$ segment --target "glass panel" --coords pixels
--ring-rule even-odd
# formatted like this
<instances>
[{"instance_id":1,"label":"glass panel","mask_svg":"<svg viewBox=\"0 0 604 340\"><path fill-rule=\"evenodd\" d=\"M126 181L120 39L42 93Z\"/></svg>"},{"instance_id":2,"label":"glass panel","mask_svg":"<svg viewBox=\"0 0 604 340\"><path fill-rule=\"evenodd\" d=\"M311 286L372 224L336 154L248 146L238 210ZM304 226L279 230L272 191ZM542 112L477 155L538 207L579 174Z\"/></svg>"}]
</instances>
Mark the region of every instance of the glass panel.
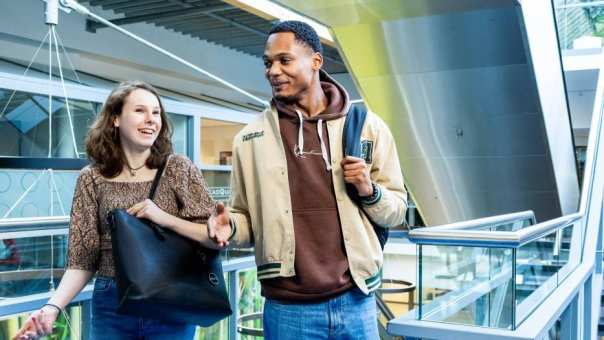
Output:
<instances>
[{"instance_id":1,"label":"glass panel","mask_svg":"<svg viewBox=\"0 0 604 340\"><path fill-rule=\"evenodd\" d=\"M172 124L173 130L172 142L174 151L175 153L190 156L188 153L188 116L171 113L168 113L168 118Z\"/></svg>"},{"instance_id":2,"label":"glass panel","mask_svg":"<svg viewBox=\"0 0 604 340\"><path fill-rule=\"evenodd\" d=\"M66 261L67 235L57 235L55 236L29 237L13 239L0 239L0 283L0 299L11 298L40 293L49 292L57 286L63 274Z\"/></svg>"},{"instance_id":3,"label":"glass panel","mask_svg":"<svg viewBox=\"0 0 604 340\"><path fill-rule=\"evenodd\" d=\"M54 171L51 173L45 170L0 169L0 219L5 218L31 217L50 216L60 216L69 215L73 196L79 171Z\"/></svg>"},{"instance_id":4,"label":"glass panel","mask_svg":"<svg viewBox=\"0 0 604 340\"><path fill-rule=\"evenodd\" d=\"M419 273L420 287L419 295L420 311L420 319L425 320L500 328L511 328L513 317L513 249L468 247L422 245L420 249L419 261L420 269Z\"/></svg>"},{"instance_id":5,"label":"glass panel","mask_svg":"<svg viewBox=\"0 0 604 340\"><path fill-rule=\"evenodd\" d=\"M547 235L525 245L519 248L517 252L516 269L516 296L517 316L516 321L518 325L559 285L570 271L576 267L578 261L571 261L570 251L573 233L573 224L560 230L552 232Z\"/></svg>"},{"instance_id":6,"label":"glass panel","mask_svg":"<svg viewBox=\"0 0 604 340\"><path fill-rule=\"evenodd\" d=\"M384 260L382 270L382 284L381 288L392 289L405 289L405 292L398 292L390 291L382 293L383 300L392 313L397 317L401 316L415 308L417 301L416 302L417 289L409 289L410 285L416 284L415 281L417 279L416 270L417 257L415 245L409 242L403 240L391 239L386 246L384 250Z\"/></svg>"},{"instance_id":7,"label":"glass panel","mask_svg":"<svg viewBox=\"0 0 604 340\"><path fill-rule=\"evenodd\" d=\"M17 91L12 96L13 90L0 89L0 133L3 137L3 141L0 145L0 156L31 157L49 157L49 136L52 135L51 152L51 157L74 158L85 158L85 148L84 143L86 134L95 117L95 113L99 108L99 104L70 99L69 104L71 119L71 125L64 98L60 97L53 97L52 104L52 125L49 127L49 96ZM74 138L77 146L77 157L73 142Z\"/></svg>"},{"instance_id":8,"label":"glass panel","mask_svg":"<svg viewBox=\"0 0 604 340\"><path fill-rule=\"evenodd\" d=\"M558 32L560 48L564 50L588 48L599 48L601 45L601 40L597 39L604 36L604 27L602 24L604 17L604 8L601 3L588 6L578 6L586 2L579 0L554 0L556 21Z\"/></svg>"},{"instance_id":9,"label":"glass panel","mask_svg":"<svg viewBox=\"0 0 604 340\"><path fill-rule=\"evenodd\" d=\"M232 147L232 143L234 136L246 125L242 124L208 119L202 119L201 126L201 162L205 165L231 165Z\"/></svg>"},{"instance_id":10,"label":"glass panel","mask_svg":"<svg viewBox=\"0 0 604 340\"><path fill-rule=\"evenodd\" d=\"M238 315L241 316L255 314L258 316L249 321L243 323L243 326L250 327L257 329L262 329L262 320L258 313L262 313L263 309L264 298L260 295L261 287L256 275L256 269L252 269L250 270L242 271L238 273L239 277L239 306ZM241 339L243 340L262 339L263 338L249 335L241 334Z\"/></svg>"}]
</instances>

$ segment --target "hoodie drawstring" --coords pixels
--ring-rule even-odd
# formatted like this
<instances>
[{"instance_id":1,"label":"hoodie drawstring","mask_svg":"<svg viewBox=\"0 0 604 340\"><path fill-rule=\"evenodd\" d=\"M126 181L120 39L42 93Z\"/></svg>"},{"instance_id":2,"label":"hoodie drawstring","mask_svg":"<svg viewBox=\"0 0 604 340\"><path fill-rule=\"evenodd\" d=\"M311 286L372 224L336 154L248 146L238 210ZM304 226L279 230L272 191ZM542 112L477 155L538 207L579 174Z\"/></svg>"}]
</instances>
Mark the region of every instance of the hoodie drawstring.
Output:
<instances>
[{"instance_id":1,"label":"hoodie drawstring","mask_svg":"<svg viewBox=\"0 0 604 340\"><path fill-rule=\"evenodd\" d=\"M326 148L324 144L322 132L323 130L322 126L323 120L319 118L317 128L320 141L322 157L323 157L326 167L327 171L331 171L331 166L328 159Z\"/></svg>"},{"instance_id":2,"label":"hoodie drawstring","mask_svg":"<svg viewBox=\"0 0 604 340\"><path fill-rule=\"evenodd\" d=\"M303 156L304 152L304 148L303 127L303 122L304 120L302 115L299 110L295 110L298 115L299 121L298 142L298 146L297 144L295 151L294 149L295 154L299 157Z\"/></svg>"},{"instance_id":3,"label":"hoodie drawstring","mask_svg":"<svg viewBox=\"0 0 604 340\"><path fill-rule=\"evenodd\" d=\"M301 157L305 154L304 149L303 125L304 119L302 113L298 110L296 110L299 120L298 143L295 148L294 152L296 156ZM331 165L330 165L328 157L326 148L324 143L322 131L323 131L323 119L318 120L317 130L320 142L321 150L321 154L326 166L327 171L331 171L332 169Z\"/></svg>"}]
</instances>

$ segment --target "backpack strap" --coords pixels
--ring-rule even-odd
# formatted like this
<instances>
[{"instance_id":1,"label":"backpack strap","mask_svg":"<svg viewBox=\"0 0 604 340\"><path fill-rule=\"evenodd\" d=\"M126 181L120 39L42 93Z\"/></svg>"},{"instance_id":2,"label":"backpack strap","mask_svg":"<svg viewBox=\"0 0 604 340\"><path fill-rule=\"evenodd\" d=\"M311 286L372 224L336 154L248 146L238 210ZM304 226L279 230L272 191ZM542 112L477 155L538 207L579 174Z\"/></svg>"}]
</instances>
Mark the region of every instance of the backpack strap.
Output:
<instances>
[{"instance_id":1,"label":"backpack strap","mask_svg":"<svg viewBox=\"0 0 604 340\"><path fill-rule=\"evenodd\" d=\"M345 121L342 140L343 140L343 144L344 156L351 156L361 158L361 134L367 115L367 111L363 108L359 106L351 106L346 116ZM378 226L363 209L361 206L361 199L355 186L349 183L346 183L346 189L347 193L353 202L355 202L360 208L359 210L365 215L372 225L383 251L389 235L389 229Z\"/></svg>"},{"instance_id":2,"label":"backpack strap","mask_svg":"<svg viewBox=\"0 0 604 340\"><path fill-rule=\"evenodd\" d=\"M359 106L351 106L346 116L344 126L343 137L344 155L347 156L361 157L361 141L360 143L361 134L365 121L368 112L363 108Z\"/></svg>"},{"instance_id":3,"label":"backpack strap","mask_svg":"<svg viewBox=\"0 0 604 340\"><path fill-rule=\"evenodd\" d=\"M358 106L351 106L346 116L345 120L342 141L343 139L343 144L344 156L351 156L359 158L361 157L361 134L365 121L368 112L362 107ZM346 183L346 189L349 196L352 200L358 204L360 199L355 186L349 183Z\"/></svg>"}]
</instances>

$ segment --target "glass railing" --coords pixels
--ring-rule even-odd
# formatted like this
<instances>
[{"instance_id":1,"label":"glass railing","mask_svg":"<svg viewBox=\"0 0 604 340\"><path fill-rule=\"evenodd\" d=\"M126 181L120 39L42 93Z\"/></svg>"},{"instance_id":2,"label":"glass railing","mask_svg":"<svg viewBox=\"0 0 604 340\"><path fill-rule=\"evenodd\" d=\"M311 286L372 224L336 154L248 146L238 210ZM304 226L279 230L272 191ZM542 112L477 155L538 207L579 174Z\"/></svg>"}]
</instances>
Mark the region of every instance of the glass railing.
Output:
<instances>
[{"instance_id":1,"label":"glass railing","mask_svg":"<svg viewBox=\"0 0 604 340\"><path fill-rule=\"evenodd\" d=\"M39 307L49 299L63 275L66 262L69 217L64 216L57 217L0 219L0 339L10 338L25 320L26 313ZM225 278L234 309L240 312L208 328L198 328L196 339L225 339L236 332L237 316L243 313L258 312L262 303L259 286L255 273L255 263L252 249L230 249L221 253ZM73 321L71 329L63 327L65 323L59 319L58 327L51 338L64 338L77 335L73 338L79 339L78 333L84 332L89 320L89 308L84 310L84 315L79 306L89 304L92 293L92 287L90 283L75 299L68 309ZM256 320L250 325L261 328Z\"/></svg>"},{"instance_id":2,"label":"glass railing","mask_svg":"<svg viewBox=\"0 0 604 340\"><path fill-rule=\"evenodd\" d=\"M579 229L574 227L578 216L565 217L534 225L534 217L520 214L504 215L443 226L414 230L409 233L409 239L418 244L418 294L419 302L417 317L421 320L505 329L515 329L564 279L578 265L578 261L569 262L571 243L580 241Z\"/></svg>"},{"instance_id":3,"label":"glass railing","mask_svg":"<svg viewBox=\"0 0 604 340\"><path fill-rule=\"evenodd\" d=\"M7 299L42 293L54 290L63 274L66 261L67 247L68 221L65 217L56 217L43 219L6 219L0 222L0 263L0 301Z\"/></svg>"},{"instance_id":4,"label":"glass railing","mask_svg":"<svg viewBox=\"0 0 604 340\"><path fill-rule=\"evenodd\" d=\"M513 273L513 255L511 250L500 248L481 248L450 246L421 245L419 259L419 315L421 320L438 321L492 327L498 327L509 328L512 323L511 307L513 290L511 290Z\"/></svg>"},{"instance_id":5,"label":"glass railing","mask_svg":"<svg viewBox=\"0 0 604 340\"><path fill-rule=\"evenodd\" d=\"M0 220L7 218L13 218L47 216L64 216L70 213L73 195L79 171L55 170L6 169L0 169L0 186L2 194L0 196Z\"/></svg>"}]
</instances>

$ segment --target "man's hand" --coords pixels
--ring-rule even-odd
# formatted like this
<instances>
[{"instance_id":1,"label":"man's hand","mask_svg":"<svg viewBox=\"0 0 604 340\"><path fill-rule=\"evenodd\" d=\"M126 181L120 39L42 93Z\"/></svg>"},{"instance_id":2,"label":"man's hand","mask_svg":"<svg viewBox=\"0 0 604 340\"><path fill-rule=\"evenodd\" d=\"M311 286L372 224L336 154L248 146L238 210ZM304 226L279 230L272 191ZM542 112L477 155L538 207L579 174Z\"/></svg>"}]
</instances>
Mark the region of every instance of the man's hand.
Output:
<instances>
[{"instance_id":1,"label":"man's hand","mask_svg":"<svg viewBox=\"0 0 604 340\"><path fill-rule=\"evenodd\" d=\"M360 197L367 197L373 195L373 188L372 183L370 177L369 168L365 162L364 159L350 156L347 156L342 160L341 165L344 171L344 179L346 183L354 184Z\"/></svg>"},{"instance_id":2,"label":"man's hand","mask_svg":"<svg viewBox=\"0 0 604 340\"><path fill-rule=\"evenodd\" d=\"M58 316L58 309L46 306L32 313L22 327L12 339L15 340L37 339L45 335L52 333L52 326Z\"/></svg>"},{"instance_id":3,"label":"man's hand","mask_svg":"<svg viewBox=\"0 0 604 340\"><path fill-rule=\"evenodd\" d=\"M227 247L229 243L228 240L232 233L229 213L222 202L216 204L215 210L210 217L207 224L208 228L208 237L212 240L221 248Z\"/></svg>"},{"instance_id":4,"label":"man's hand","mask_svg":"<svg viewBox=\"0 0 604 340\"><path fill-rule=\"evenodd\" d=\"M158 207L151 199L146 199L138 203L127 209L127 213L135 216L139 218L144 218L149 220L161 226L166 226L168 223L169 215Z\"/></svg>"}]
</instances>

